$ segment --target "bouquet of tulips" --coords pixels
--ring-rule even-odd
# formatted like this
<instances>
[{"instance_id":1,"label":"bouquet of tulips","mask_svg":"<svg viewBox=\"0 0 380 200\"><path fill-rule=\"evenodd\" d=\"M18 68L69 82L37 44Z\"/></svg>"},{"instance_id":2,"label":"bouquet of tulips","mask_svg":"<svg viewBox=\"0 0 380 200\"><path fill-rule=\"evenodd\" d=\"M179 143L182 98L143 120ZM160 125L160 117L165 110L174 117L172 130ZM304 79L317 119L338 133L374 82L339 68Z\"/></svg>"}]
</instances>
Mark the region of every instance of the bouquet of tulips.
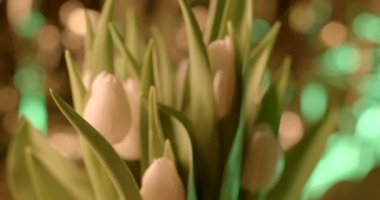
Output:
<instances>
[{"instance_id":1,"label":"bouquet of tulips","mask_svg":"<svg viewBox=\"0 0 380 200\"><path fill-rule=\"evenodd\" d=\"M73 99L73 108L51 90L51 95L59 109L79 134L83 160L82 165L64 157L52 149L43 137L25 120L21 120L19 129L9 150L7 171L10 187L15 199L126 199L130 200L205 199L231 200L236 199L282 199L293 200L301 197L302 189L323 151L323 145L332 129L332 109L328 109L323 120L313 125L306 137L291 151L285 153L278 141L281 113L289 100L290 59L286 57L267 88L263 86L263 78L280 25L276 22L261 43L253 45L251 41L254 5L253 0L211 0L207 26L202 33L187 0L178 0L186 29L188 60L178 68L174 68L160 32L152 26L150 41L144 41L136 23L136 18L132 10L128 10L125 38L111 22L113 0L106 0L98 26L95 32L86 14L87 29L84 65L80 73L69 51L65 52Z\"/></svg>"}]
</instances>

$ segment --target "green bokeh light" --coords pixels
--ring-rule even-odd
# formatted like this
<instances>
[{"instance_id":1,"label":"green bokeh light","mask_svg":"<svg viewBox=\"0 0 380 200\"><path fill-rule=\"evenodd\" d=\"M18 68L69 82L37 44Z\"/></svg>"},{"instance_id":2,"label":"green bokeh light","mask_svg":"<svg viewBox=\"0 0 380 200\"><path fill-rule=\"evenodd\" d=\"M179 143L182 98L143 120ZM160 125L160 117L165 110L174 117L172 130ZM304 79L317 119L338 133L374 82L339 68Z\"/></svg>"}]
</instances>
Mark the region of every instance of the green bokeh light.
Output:
<instances>
[{"instance_id":1,"label":"green bokeh light","mask_svg":"<svg viewBox=\"0 0 380 200\"><path fill-rule=\"evenodd\" d=\"M369 108L377 105L376 100L375 100L371 98L366 97L362 97L357 100L356 101L353 106L353 113L354 113L356 117L358 117L365 111Z\"/></svg>"},{"instance_id":2,"label":"green bokeh light","mask_svg":"<svg viewBox=\"0 0 380 200\"><path fill-rule=\"evenodd\" d=\"M41 12L36 11L32 11L32 12L18 23L15 28L17 34L22 37L25 38L34 38L40 31L45 23L45 19Z\"/></svg>"},{"instance_id":3,"label":"green bokeh light","mask_svg":"<svg viewBox=\"0 0 380 200\"><path fill-rule=\"evenodd\" d=\"M45 133L47 132L47 113L44 96L34 95L23 95L25 96L21 96L21 98L19 106L19 115L26 118L31 124L32 125L40 131L40 132Z\"/></svg>"},{"instance_id":4,"label":"green bokeh light","mask_svg":"<svg viewBox=\"0 0 380 200\"><path fill-rule=\"evenodd\" d=\"M21 61L19 68L16 73L14 77L14 84L17 89L21 95L19 106L19 116L25 117L30 123L42 133L47 133L47 111L45 99L44 89L44 85L43 70L36 60L30 57L28 57Z\"/></svg>"},{"instance_id":5,"label":"green bokeh light","mask_svg":"<svg viewBox=\"0 0 380 200\"><path fill-rule=\"evenodd\" d=\"M326 111L327 107L328 99L327 92L324 86L318 83L313 82L308 84L307 84L302 91L300 101L301 113L305 121L310 123L314 123L319 121L324 115Z\"/></svg>"},{"instance_id":6,"label":"green bokeh light","mask_svg":"<svg viewBox=\"0 0 380 200\"><path fill-rule=\"evenodd\" d=\"M264 19L256 18L253 23L251 39L253 43L257 43L261 41L265 36L267 34L271 27L269 23L265 20Z\"/></svg>"},{"instance_id":7,"label":"green bokeh light","mask_svg":"<svg viewBox=\"0 0 380 200\"><path fill-rule=\"evenodd\" d=\"M358 86L359 86L359 90L361 95L372 98L376 100L380 100L380 92L379 88L380 82L380 76L378 75L375 75L371 76L367 76L367 78L362 81Z\"/></svg>"},{"instance_id":8,"label":"green bokeh light","mask_svg":"<svg viewBox=\"0 0 380 200\"><path fill-rule=\"evenodd\" d=\"M380 18L377 16L370 13L362 13L358 15L357 15L353 21L352 27L354 31L355 34L364 39L371 41L371 42L380 43Z\"/></svg>"},{"instance_id":9,"label":"green bokeh light","mask_svg":"<svg viewBox=\"0 0 380 200\"><path fill-rule=\"evenodd\" d=\"M22 62L21 67L18 69L14 77L14 81L13 81L15 86L21 94L21 95L36 94L43 95L44 91L44 84L43 77L42 68L39 64L32 60L27 59L23 61Z\"/></svg>"},{"instance_id":10,"label":"green bokeh light","mask_svg":"<svg viewBox=\"0 0 380 200\"><path fill-rule=\"evenodd\" d=\"M380 141L380 110L378 106L372 106L368 108L359 116L356 127L356 131L355 136L359 139L365 142L370 143L374 142L379 143Z\"/></svg>"},{"instance_id":11,"label":"green bokeh light","mask_svg":"<svg viewBox=\"0 0 380 200\"><path fill-rule=\"evenodd\" d=\"M358 69L360 61L360 55L358 50L353 44L345 43L337 47L328 50L322 55L321 59L321 63L320 74L327 76L333 76L346 75L354 73Z\"/></svg>"},{"instance_id":12,"label":"green bokeh light","mask_svg":"<svg viewBox=\"0 0 380 200\"><path fill-rule=\"evenodd\" d=\"M351 134L343 133L332 134L328 140L326 152L324 154L311 175L306 184L303 191L302 199L318 199L332 186L342 180L349 180L353 181L362 179L373 167L375 164L375 158L373 152L370 148L354 138Z\"/></svg>"}]
</instances>

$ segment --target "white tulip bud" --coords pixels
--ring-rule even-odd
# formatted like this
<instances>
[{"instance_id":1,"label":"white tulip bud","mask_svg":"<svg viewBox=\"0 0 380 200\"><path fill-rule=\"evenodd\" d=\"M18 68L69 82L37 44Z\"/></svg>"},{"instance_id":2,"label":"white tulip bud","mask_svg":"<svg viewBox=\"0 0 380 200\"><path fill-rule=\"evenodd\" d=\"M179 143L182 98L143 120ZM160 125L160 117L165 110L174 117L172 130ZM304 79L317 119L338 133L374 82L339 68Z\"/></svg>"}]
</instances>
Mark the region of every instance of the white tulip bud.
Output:
<instances>
[{"instance_id":1,"label":"white tulip bud","mask_svg":"<svg viewBox=\"0 0 380 200\"><path fill-rule=\"evenodd\" d=\"M233 104L235 94L236 86L236 78L235 59L234 50L231 37L227 36L224 40L217 40L211 43L208 47L208 54L210 59L210 63L213 73L213 87L216 111L216 115L218 119L222 119L228 115L230 111Z\"/></svg>"},{"instance_id":2,"label":"white tulip bud","mask_svg":"<svg viewBox=\"0 0 380 200\"><path fill-rule=\"evenodd\" d=\"M119 143L113 145L116 152L123 158L127 160L139 160L141 156L140 137L140 101L141 99L140 94L140 90L138 81L133 79L128 79L123 85L125 90L131 111L131 127L128 132L125 138Z\"/></svg>"},{"instance_id":3,"label":"white tulip bud","mask_svg":"<svg viewBox=\"0 0 380 200\"><path fill-rule=\"evenodd\" d=\"M243 165L243 170L241 176L241 184L244 189L251 193L262 192L268 191L278 180L283 168L283 154L279 144L277 140L271 132L263 131L257 131L254 135L250 140L248 146Z\"/></svg>"},{"instance_id":4,"label":"white tulip bud","mask_svg":"<svg viewBox=\"0 0 380 200\"><path fill-rule=\"evenodd\" d=\"M91 91L91 95L85 107L83 117L96 129L111 143L120 142L126 135L130 127L130 113L128 101L123 88L122 84L119 79L115 76L111 74L104 72L100 72L95 79Z\"/></svg>"},{"instance_id":5,"label":"white tulip bud","mask_svg":"<svg viewBox=\"0 0 380 200\"><path fill-rule=\"evenodd\" d=\"M185 191L184 186L181 180L174 164L172 161L165 157L157 158L153 162L145 172L142 178L142 186L140 192L143 200L185 200Z\"/></svg>"}]
</instances>

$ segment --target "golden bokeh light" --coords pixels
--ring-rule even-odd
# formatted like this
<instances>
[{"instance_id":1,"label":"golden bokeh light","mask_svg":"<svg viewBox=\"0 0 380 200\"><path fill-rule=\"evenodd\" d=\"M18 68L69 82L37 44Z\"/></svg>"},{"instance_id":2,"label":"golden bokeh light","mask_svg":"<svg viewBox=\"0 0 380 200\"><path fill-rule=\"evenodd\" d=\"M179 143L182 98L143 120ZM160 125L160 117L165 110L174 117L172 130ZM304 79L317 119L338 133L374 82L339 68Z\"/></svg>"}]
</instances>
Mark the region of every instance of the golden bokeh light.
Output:
<instances>
[{"instance_id":1,"label":"golden bokeh light","mask_svg":"<svg viewBox=\"0 0 380 200\"><path fill-rule=\"evenodd\" d=\"M287 111L282 114L280 122L279 133L279 141L282 148L282 149L286 151L290 149L302 139L304 132L303 124L299 115L293 112Z\"/></svg>"},{"instance_id":2,"label":"golden bokeh light","mask_svg":"<svg viewBox=\"0 0 380 200\"><path fill-rule=\"evenodd\" d=\"M342 23L335 21L331 21L323 27L320 33L320 37L323 43L330 47L335 47L343 43L347 38L347 31L346 27Z\"/></svg>"}]
</instances>

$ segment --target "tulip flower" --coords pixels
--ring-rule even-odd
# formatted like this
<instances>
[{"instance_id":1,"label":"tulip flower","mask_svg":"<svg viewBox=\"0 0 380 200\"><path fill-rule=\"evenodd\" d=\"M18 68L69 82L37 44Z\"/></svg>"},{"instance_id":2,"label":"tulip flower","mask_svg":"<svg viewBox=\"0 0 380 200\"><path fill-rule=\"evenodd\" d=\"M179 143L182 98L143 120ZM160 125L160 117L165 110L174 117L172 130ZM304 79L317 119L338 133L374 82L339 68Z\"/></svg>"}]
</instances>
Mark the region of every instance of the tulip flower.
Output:
<instances>
[{"instance_id":1,"label":"tulip flower","mask_svg":"<svg viewBox=\"0 0 380 200\"><path fill-rule=\"evenodd\" d=\"M128 132L125 138L119 143L113 145L114 148L119 155L123 158L127 160L139 160L141 156L140 137L140 90L138 81L133 79L129 79L124 83L124 87L127 97L131 111L131 127Z\"/></svg>"},{"instance_id":2,"label":"tulip flower","mask_svg":"<svg viewBox=\"0 0 380 200\"><path fill-rule=\"evenodd\" d=\"M185 200L185 190L175 166L172 161L165 157L157 158L153 162L145 172L142 178L142 186L140 192L143 200Z\"/></svg>"},{"instance_id":3,"label":"tulip flower","mask_svg":"<svg viewBox=\"0 0 380 200\"><path fill-rule=\"evenodd\" d=\"M105 72L101 72L95 79L91 89L90 97L85 107L83 117L96 129L111 143L116 143L121 141L126 135L130 127L130 110L127 98L121 82L116 76L109 74Z\"/></svg>"},{"instance_id":4,"label":"tulip flower","mask_svg":"<svg viewBox=\"0 0 380 200\"><path fill-rule=\"evenodd\" d=\"M277 140L271 132L265 131L257 131L254 135L250 140L248 146L243 167L241 183L242 187L246 190L251 193L262 192L267 191L275 184L279 177L279 175L282 170L283 153Z\"/></svg>"},{"instance_id":5,"label":"tulip flower","mask_svg":"<svg viewBox=\"0 0 380 200\"><path fill-rule=\"evenodd\" d=\"M211 43L208 47L208 53L213 74L213 86L214 98L216 109L216 115L218 119L222 119L228 115L232 107L234 99L236 87L235 57L234 52L232 41L231 37L227 36L224 40L217 40Z\"/></svg>"}]
</instances>

